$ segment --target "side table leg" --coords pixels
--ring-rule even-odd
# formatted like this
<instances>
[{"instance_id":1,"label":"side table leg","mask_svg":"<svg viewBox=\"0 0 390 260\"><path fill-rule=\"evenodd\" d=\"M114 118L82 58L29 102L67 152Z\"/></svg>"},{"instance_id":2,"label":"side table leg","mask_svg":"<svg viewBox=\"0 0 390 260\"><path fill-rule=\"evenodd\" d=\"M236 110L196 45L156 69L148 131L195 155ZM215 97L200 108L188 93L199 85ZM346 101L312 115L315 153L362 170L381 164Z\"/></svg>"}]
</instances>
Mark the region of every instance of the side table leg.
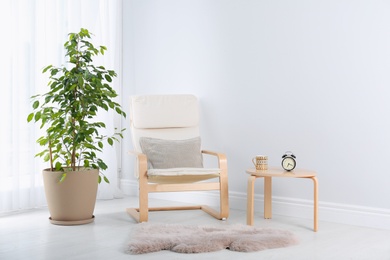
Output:
<instances>
[{"instance_id":1,"label":"side table leg","mask_svg":"<svg viewBox=\"0 0 390 260\"><path fill-rule=\"evenodd\" d=\"M272 177L264 177L264 218L267 219L271 219L272 217Z\"/></svg>"},{"instance_id":2,"label":"side table leg","mask_svg":"<svg viewBox=\"0 0 390 260\"><path fill-rule=\"evenodd\" d=\"M250 175L248 179L247 196L247 225L253 225L254 219L254 183L257 177Z\"/></svg>"},{"instance_id":3,"label":"side table leg","mask_svg":"<svg viewBox=\"0 0 390 260\"><path fill-rule=\"evenodd\" d=\"M318 229L318 181L316 177L312 177L312 179L314 183L314 231L315 233Z\"/></svg>"}]
</instances>

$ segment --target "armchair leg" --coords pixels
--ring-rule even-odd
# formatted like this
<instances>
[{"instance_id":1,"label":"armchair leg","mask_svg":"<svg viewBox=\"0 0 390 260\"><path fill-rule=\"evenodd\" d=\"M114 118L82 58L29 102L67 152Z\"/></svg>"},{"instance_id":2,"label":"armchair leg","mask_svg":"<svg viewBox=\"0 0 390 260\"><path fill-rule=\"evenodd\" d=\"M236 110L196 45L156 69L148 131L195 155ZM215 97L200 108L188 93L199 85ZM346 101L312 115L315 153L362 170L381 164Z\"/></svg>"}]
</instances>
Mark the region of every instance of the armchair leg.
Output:
<instances>
[{"instance_id":1,"label":"armchair leg","mask_svg":"<svg viewBox=\"0 0 390 260\"><path fill-rule=\"evenodd\" d=\"M148 204L148 182L146 174L146 170L145 171L141 171L139 172L144 172L144 174L140 174L139 181L139 208L127 208L126 211L128 214L138 222L147 222L148 220L148 211L149 213ZM146 160L145 158L143 165L143 169L146 169Z\"/></svg>"},{"instance_id":2,"label":"armchair leg","mask_svg":"<svg viewBox=\"0 0 390 260\"><path fill-rule=\"evenodd\" d=\"M221 219L227 219L229 215L229 204L228 191L228 187L227 178L221 178L220 183L221 187L220 188L220 215Z\"/></svg>"},{"instance_id":3,"label":"armchair leg","mask_svg":"<svg viewBox=\"0 0 390 260\"><path fill-rule=\"evenodd\" d=\"M148 184L146 176L139 179L139 222L147 222L148 220Z\"/></svg>"},{"instance_id":4,"label":"armchair leg","mask_svg":"<svg viewBox=\"0 0 390 260\"><path fill-rule=\"evenodd\" d=\"M140 222L139 219L140 219L139 217L140 213L139 215L139 209L135 208L127 208L126 211L128 214L130 216L135 220L138 222Z\"/></svg>"},{"instance_id":5,"label":"armchair leg","mask_svg":"<svg viewBox=\"0 0 390 260\"><path fill-rule=\"evenodd\" d=\"M226 157L220 155L219 158L219 166L222 170L222 171L219 178L220 188L220 215L221 219L227 219L229 215L229 206L228 185L227 164L227 162Z\"/></svg>"},{"instance_id":6,"label":"armchair leg","mask_svg":"<svg viewBox=\"0 0 390 260\"><path fill-rule=\"evenodd\" d=\"M224 171L221 175L219 179L220 191L219 189L220 195L220 212L218 212L210 207L202 204L201 208L203 211L216 218L220 220L225 220L228 218L229 214L229 208L228 187L228 183L226 171Z\"/></svg>"}]
</instances>

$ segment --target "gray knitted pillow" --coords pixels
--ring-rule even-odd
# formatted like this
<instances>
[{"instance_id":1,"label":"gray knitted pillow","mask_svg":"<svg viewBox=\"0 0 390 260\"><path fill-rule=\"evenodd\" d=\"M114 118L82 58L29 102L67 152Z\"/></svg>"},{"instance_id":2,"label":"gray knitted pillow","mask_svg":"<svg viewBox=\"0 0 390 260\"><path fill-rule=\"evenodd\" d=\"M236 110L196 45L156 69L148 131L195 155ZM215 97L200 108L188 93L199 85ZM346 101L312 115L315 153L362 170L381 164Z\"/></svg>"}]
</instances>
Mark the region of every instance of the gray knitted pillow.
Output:
<instances>
[{"instance_id":1,"label":"gray knitted pillow","mask_svg":"<svg viewBox=\"0 0 390 260\"><path fill-rule=\"evenodd\" d=\"M182 140L168 140L145 137L140 137L140 145L143 153L147 155L149 168L159 169L178 168L188 167L191 168L203 168L203 160L201 152L201 141L200 137L190 139Z\"/></svg>"}]
</instances>

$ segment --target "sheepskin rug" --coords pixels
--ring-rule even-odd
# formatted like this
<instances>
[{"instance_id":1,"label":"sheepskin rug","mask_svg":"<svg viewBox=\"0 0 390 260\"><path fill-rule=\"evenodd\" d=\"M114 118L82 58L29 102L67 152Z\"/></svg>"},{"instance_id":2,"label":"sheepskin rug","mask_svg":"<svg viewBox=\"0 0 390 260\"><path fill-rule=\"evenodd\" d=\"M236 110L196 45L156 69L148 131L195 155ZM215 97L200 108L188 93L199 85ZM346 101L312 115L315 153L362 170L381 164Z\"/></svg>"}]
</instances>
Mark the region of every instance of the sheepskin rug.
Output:
<instances>
[{"instance_id":1,"label":"sheepskin rug","mask_svg":"<svg viewBox=\"0 0 390 260\"><path fill-rule=\"evenodd\" d=\"M127 248L126 253L131 254L141 254L160 251L161 250L169 250L179 253L194 253L211 252L226 249L241 252L251 252L290 246L299 243L294 234L288 231L268 228L261 228L244 225L204 226L169 224L159 224L139 223L135 229Z\"/></svg>"}]
</instances>

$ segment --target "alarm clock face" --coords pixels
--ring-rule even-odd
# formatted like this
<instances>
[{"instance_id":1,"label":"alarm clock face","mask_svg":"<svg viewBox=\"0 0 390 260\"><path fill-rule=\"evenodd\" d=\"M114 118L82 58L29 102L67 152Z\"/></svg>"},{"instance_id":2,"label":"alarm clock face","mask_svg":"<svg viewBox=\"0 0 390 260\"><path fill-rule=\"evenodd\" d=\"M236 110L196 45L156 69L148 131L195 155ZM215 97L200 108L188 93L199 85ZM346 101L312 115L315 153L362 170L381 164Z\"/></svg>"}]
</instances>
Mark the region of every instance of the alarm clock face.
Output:
<instances>
[{"instance_id":1,"label":"alarm clock face","mask_svg":"<svg viewBox=\"0 0 390 260\"><path fill-rule=\"evenodd\" d=\"M296 161L292 158L290 157L286 157L284 158L283 158L282 162L282 166L285 170L290 171L294 169L296 165Z\"/></svg>"}]
</instances>

